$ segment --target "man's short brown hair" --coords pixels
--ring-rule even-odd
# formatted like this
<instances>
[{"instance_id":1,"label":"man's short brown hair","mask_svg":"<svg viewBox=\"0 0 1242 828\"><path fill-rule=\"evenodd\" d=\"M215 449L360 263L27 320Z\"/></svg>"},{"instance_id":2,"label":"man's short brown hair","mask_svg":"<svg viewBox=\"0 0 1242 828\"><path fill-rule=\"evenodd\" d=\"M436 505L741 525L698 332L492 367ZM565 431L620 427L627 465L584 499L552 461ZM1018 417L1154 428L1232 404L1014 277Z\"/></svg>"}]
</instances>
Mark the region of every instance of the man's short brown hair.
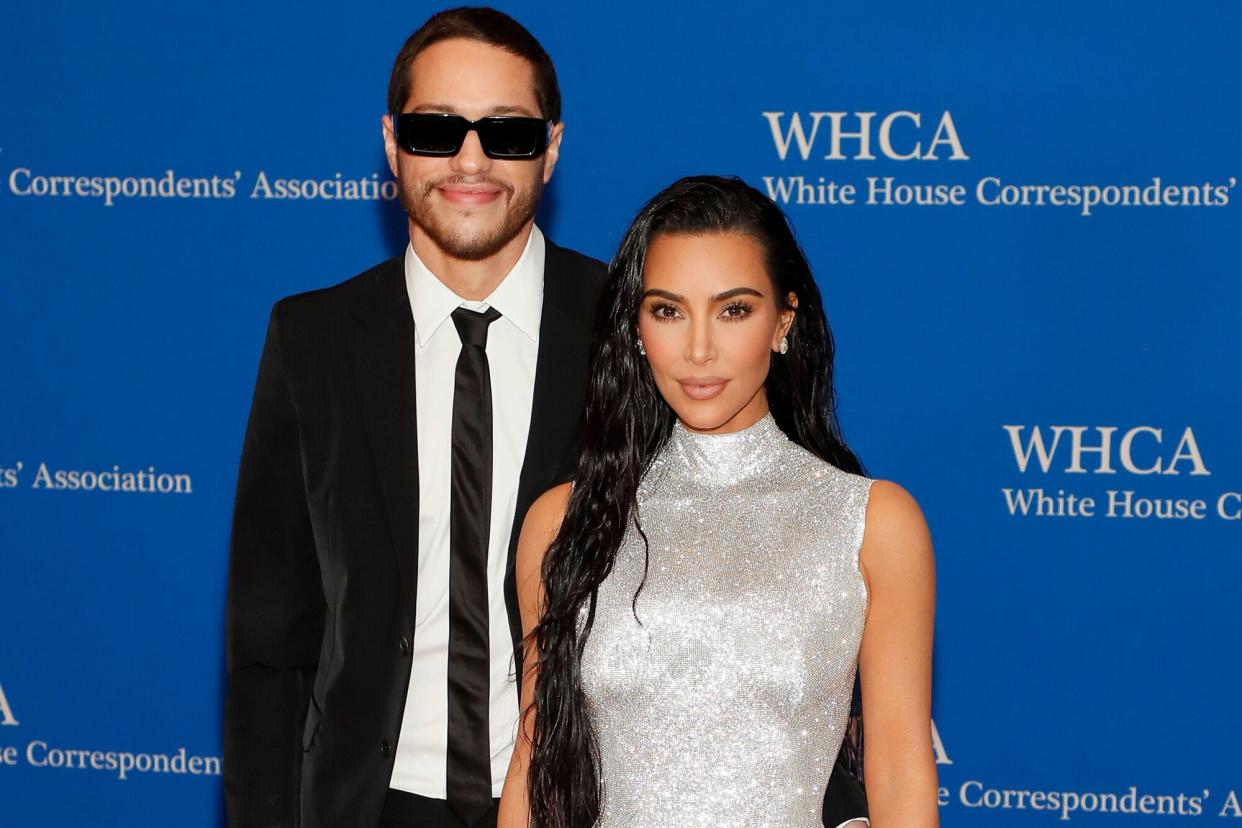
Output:
<instances>
[{"instance_id":1,"label":"man's short brown hair","mask_svg":"<svg viewBox=\"0 0 1242 828\"><path fill-rule=\"evenodd\" d=\"M478 41L503 49L524 59L532 65L535 77L535 94L543 118L558 123L561 117L561 98L555 72L551 59L536 38L524 27L510 16L489 7L460 7L436 13L408 38L396 57L389 82L387 100L389 113L399 114L408 99L410 86L410 66L422 51L435 43L456 38Z\"/></svg>"}]
</instances>

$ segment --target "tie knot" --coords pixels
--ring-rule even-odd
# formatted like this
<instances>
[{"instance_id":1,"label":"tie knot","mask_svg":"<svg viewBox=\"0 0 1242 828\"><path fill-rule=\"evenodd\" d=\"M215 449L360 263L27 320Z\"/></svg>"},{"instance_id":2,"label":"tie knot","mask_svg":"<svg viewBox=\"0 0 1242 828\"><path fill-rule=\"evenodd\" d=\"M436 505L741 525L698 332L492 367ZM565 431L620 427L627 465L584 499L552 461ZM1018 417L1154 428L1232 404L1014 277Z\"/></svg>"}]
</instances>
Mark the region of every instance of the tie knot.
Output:
<instances>
[{"instance_id":1,"label":"tie knot","mask_svg":"<svg viewBox=\"0 0 1242 828\"><path fill-rule=\"evenodd\" d=\"M487 340L488 325L500 317L500 313L493 307L482 313L470 310L464 307L458 307L451 314L463 345L468 345L485 348Z\"/></svg>"}]
</instances>

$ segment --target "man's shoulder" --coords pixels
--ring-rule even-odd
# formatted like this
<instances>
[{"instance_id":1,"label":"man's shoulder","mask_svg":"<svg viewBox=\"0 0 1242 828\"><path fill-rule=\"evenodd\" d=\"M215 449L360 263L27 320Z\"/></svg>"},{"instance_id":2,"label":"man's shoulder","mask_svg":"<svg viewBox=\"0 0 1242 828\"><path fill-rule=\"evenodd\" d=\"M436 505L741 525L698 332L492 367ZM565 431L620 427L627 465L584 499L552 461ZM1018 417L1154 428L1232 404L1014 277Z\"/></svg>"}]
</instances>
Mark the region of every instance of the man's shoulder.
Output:
<instances>
[{"instance_id":1,"label":"man's shoulder","mask_svg":"<svg viewBox=\"0 0 1242 828\"><path fill-rule=\"evenodd\" d=\"M403 256L397 256L381 262L337 284L287 296L276 302L272 313L284 320L318 323L327 323L340 318L343 314L357 307L386 289L392 290L397 282L404 286Z\"/></svg>"},{"instance_id":2,"label":"man's shoulder","mask_svg":"<svg viewBox=\"0 0 1242 828\"><path fill-rule=\"evenodd\" d=\"M556 245L548 240L545 257L545 288L550 287L555 290L559 302L567 309L584 312L584 319L590 320L598 296L607 274L607 264L576 251Z\"/></svg>"},{"instance_id":3,"label":"man's shoulder","mask_svg":"<svg viewBox=\"0 0 1242 828\"><path fill-rule=\"evenodd\" d=\"M607 271L607 266L604 262L569 248L559 246L549 239L546 242L545 268L550 271L564 271L570 275L586 276L593 283L597 284L603 281Z\"/></svg>"}]
</instances>

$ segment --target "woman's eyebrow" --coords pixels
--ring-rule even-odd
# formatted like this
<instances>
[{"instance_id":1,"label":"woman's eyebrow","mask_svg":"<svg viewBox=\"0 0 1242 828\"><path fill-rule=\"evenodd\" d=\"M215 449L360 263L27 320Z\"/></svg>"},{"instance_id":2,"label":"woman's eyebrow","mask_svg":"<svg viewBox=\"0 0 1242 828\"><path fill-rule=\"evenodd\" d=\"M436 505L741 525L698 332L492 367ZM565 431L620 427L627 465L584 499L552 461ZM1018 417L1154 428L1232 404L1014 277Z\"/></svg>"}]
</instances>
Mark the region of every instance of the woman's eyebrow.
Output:
<instances>
[{"instance_id":1,"label":"woman's eyebrow","mask_svg":"<svg viewBox=\"0 0 1242 828\"><path fill-rule=\"evenodd\" d=\"M763 299L763 294L759 291L749 287L737 287L711 296L709 301L714 303L741 295L749 295ZM686 305L687 301L685 297L662 289L649 289L642 294L644 299L650 296L655 296Z\"/></svg>"},{"instance_id":2,"label":"woman's eyebrow","mask_svg":"<svg viewBox=\"0 0 1242 828\"><path fill-rule=\"evenodd\" d=\"M713 303L721 301L741 295L751 295L759 298L763 298L763 294L759 291L749 287L740 287L731 289L715 295L710 298Z\"/></svg>"}]
</instances>

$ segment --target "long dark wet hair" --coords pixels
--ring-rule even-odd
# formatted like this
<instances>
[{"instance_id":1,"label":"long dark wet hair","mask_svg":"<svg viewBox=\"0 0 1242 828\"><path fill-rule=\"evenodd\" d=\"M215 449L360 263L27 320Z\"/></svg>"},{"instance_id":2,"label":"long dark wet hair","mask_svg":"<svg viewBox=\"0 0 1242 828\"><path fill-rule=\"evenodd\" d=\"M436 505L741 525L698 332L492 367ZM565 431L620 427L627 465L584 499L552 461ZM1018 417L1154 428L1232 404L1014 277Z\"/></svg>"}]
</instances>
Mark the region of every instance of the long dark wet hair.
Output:
<instances>
[{"instance_id":1,"label":"long dark wet hair","mask_svg":"<svg viewBox=\"0 0 1242 828\"><path fill-rule=\"evenodd\" d=\"M845 472L863 473L859 459L844 445L837 420L833 378L834 343L810 267L784 214L768 197L736 178L699 176L680 179L651 199L633 220L611 265L596 314L578 470L560 531L546 552L541 569L545 593L541 618L533 632L540 666L534 692L537 713L529 772L530 825L534 828L586 828L597 821L601 804L597 749L581 683L581 658L594 618L597 589L612 568L629 521L641 532L635 503L639 481L672 432L675 414L659 393L645 358L637 351L637 329L647 252L654 237L667 234L743 233L759 244L782 311L789 292L798 297L786 355L772 354L765 392L775 422L792 441ZM856 683L854 711L842 752L848 768L861 777L861 724ZM578 628L579 614L585 606L587 615L581 632Z\"/></svg>"}]
</instances>

